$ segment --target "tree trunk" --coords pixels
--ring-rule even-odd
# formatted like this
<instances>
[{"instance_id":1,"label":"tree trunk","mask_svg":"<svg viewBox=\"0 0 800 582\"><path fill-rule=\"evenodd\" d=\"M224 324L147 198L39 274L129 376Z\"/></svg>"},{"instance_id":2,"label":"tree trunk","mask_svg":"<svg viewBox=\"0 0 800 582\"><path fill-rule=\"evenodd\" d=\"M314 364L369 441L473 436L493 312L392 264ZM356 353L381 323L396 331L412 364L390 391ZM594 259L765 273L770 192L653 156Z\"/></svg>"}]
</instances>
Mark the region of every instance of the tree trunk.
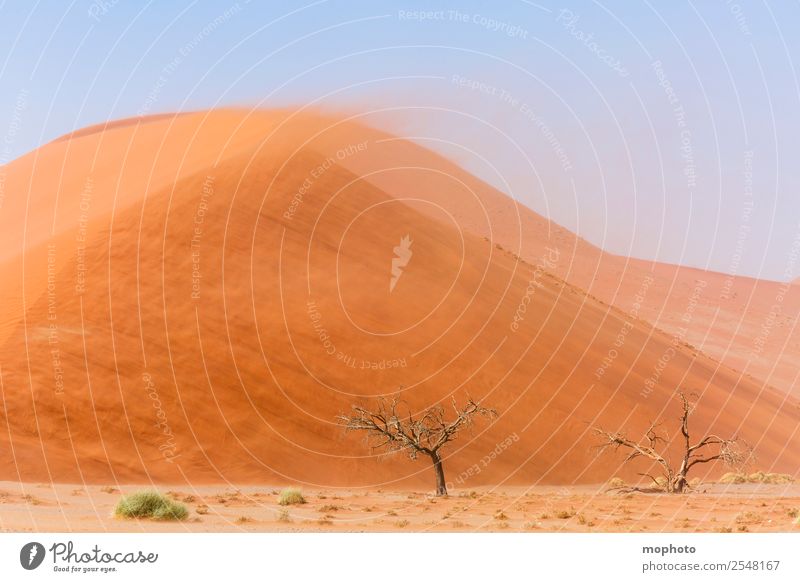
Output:
<instances>
[{"instance_id":1,"label":"tree trunk","mask_svg":"<svg viewBox=\"0 0 800 582\"><path fill-rule=\"evenodd\" d=\"M689 465L689 455L688 450L675 477L671 487L671 493L682 493L688 484L687 476Z\"/></svg>"},{"instance_id":2,"label":"tree trunk","mask_svg":"<svg viewBox=\"0 0 800 582\"><path fill-rule=\"evenodd\" d=\"M433 462L436 478L436 496L446 496L447 492L443 468L442 461L437 451L432 451L430 455Z\"/></svg>"}]
</instances>

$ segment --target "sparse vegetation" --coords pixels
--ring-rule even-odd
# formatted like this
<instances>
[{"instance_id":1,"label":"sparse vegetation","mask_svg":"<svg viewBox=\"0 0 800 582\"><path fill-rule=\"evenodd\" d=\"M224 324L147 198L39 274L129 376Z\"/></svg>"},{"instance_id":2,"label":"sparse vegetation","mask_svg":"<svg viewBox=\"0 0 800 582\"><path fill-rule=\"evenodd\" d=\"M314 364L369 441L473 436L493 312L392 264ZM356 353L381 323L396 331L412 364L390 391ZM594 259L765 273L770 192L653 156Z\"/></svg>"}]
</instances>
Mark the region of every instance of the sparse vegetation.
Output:
<instances>
[{"instance_id":1,"label":"sparse vegetation","mask_svg":"<svg viewBox=\"0 0 800 582\"><path fill-rule=\"evenodd\" d=\"M747 482L747 476L740 473L728 472L721 477L719 482L725 484L741 484Z\"/></svg>"},{"instance_id":2,"label":"sparse vegetation","mask_svg":"<svg viewBox=\"0 0 800 582\"><path fill-rule=\"evenodd\" d=\"M302 493L299 489L287 488L280 492L278 502L279 505L283 506L299 504L305 504L306 501Z\"/></svg>"},{"instance_id":3,"label":"sparse vegetation","mask_svg":"<svg viewBox=\"0 0 800 582\"><path fill-rule=\"evenodd\" d=\"M185 506L172 500L156 491L141 491L123 497L116 506L114 514L118 517L127 518L146 518L160 520L185 520L188 516L188 511Z\"/></svg>"},{"instance_id":4,"label":"sparse vegetation","mask_svg":"<svg viewBox=\"0 0 800 582\"><path fill-rule=\"evenodd\" d=\"M607 486L607 490L613 490L622 488L626 486L626 482L622 479L618 477L614 477L608 481Z\"/></svg>"},{"instance_id":5,"label":"sparse vegetation","mask_svg":"<svg viewBox=\"0 0 800 582\"><path fill-rule=\"evenodd\" d=\"M794 482L794 478L789 474L773 473L766 473L762 471L757 471L751 474L739 473L726 473L720 478L719 482L725 484L763 483L764 484L788 484Z\"/></svg>"},{"instance_id":6,"label":"sparse vegetation","mask_svg":"<svg viewBox=\"0 0 800 582\"><path fill-rule=\"evenodd\" d=\"M758 514L752 511L747 511L739 514L735 519L735 523L742 525L746 525L759 524L763 521L762 517Z\"/></svg>"},{"instance_id":7,"label":"sparse vegetation","mask_svg":"<svg viewBox=\"0 0 800 582\"><path fill-rule=\"evenodd\" d=\"M403 528L407 527L410 523L410 521L406 519L405 519L395 522L395 527L399 528Z\"/></svg>"},{"instance_id":8,"label":"sparse vegetation","mask_svg":"<svg viewBox=\"0 0 800 582\"><path fill-rule=\"evenodd\" d=\"M557 512L556 512L555 516L559 519L568 519L572 518L575 514L575 512L571 510L562 510Z\"/></svg>"},{"instance_id":9,"label":"sparse vegetation","mask_svg":"<svg viewBox=\"0 0 800 582\"><path fill-rule=\"evenodd\" d=\"M284 523L291 523L292 521L288 509L284 508L279 511L277 517L277 521Z\"/></svg>"}]
</instances>

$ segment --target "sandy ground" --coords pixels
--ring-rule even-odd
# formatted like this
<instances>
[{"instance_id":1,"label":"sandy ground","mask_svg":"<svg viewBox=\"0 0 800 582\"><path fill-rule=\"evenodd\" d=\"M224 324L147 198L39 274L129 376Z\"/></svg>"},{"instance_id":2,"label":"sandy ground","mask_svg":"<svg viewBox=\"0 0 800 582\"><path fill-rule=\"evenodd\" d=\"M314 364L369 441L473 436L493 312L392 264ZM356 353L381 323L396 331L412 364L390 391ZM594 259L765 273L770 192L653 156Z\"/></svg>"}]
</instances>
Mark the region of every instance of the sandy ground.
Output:
<instances>
[{"instance_id":1,"label":"sandy ground","mask_svg":"<svg viewBox=\"0 0 800 582\"><path fill-rule=\"evenodd\" d=\"M0 531L23 531L288 532L351 532L412 531L464 532L475 531L521 532L800 532L797 515L800 510L800 485L701 485L695 493L680 495L628 494L610 493L597 486L480 489L456 492L445 498L434 498L420 492L368 490L303 490L307 503L283 508L278 503L279 489L267 486L228 489L212 486L175 490L160 488L187 505L191 512L188 520L174 523L113 518L113 508L123 493L141 490L141 486L117 488L94 486L0 483Z\"/></svg>"}]
</instances>

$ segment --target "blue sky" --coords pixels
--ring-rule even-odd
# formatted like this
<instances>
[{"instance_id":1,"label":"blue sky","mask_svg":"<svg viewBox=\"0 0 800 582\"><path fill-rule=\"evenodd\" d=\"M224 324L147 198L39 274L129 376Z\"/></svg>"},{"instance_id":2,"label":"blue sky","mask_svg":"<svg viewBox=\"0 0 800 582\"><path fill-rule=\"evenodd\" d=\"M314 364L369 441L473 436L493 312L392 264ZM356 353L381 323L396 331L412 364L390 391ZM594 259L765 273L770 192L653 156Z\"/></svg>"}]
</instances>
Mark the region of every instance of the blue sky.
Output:
<instances>
[{"instance_id":1,"label":"blue sky","mask_svg":"<svg viewBox=\"0 0 800 582\"><path fill-rule=\"evenodd\" d=\"M41 2L3 2L0 7L0 160L4 163L68 131L100 121L134 115L226 105L306 105L367 110L391 109L371 121L434 146L529 206L611 252L778 280L800 276L797 241L800 234L800 166L796 161L800 126L799 40L792 24L800 21L800 4L718 0L703 2L388 2L142 2L105 0L65 2L50 0Z\"/></svg>"}]
</instances>

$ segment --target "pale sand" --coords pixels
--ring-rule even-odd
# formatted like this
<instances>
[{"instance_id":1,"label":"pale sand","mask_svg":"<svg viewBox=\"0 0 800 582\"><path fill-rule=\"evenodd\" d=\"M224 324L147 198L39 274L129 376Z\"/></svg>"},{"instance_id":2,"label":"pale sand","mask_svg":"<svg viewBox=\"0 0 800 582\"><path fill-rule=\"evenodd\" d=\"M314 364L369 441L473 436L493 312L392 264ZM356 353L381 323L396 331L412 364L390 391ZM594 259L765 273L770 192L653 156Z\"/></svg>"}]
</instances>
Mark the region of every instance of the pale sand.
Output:
<instances>
[{"instance_id":1,"label":"pale sand","mask_svg":"<svg viewBox=\"0 0 800 582\"><path fill-rule=\"evenodd\" d=\"M468 532L472 531L529 532L800 532L795 513L800 507L800 485L701 485L698 493L680 495L622 494L604 492L600 486L477 489L458 491L445 498L436 498L417 492L363 490L303 490L307 503L283 508L277 502L279 488L250 486L232 489L209 486L191 488L161 489L190 508L190 517L181 523L113 518L113 508L122 495L121 491L65 484L54 486L0 482L0 531L41 531L74 532L93 531L212 532ZM279 516L284 509L290 521L281 521ZM142 489L124 486L125 493Z\"/></svg>"}]
</instances>

